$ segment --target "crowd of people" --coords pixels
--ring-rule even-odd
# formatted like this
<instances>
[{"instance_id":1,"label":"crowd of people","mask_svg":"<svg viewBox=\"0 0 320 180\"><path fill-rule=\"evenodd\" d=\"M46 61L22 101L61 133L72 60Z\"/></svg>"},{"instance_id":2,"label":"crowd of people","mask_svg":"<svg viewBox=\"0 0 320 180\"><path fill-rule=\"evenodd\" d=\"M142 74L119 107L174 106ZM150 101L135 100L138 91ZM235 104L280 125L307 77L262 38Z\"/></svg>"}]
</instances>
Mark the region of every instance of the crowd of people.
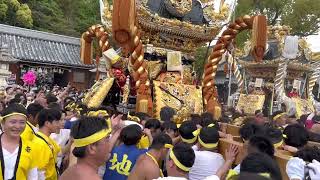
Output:
<instances>
[{"instance_id":1,"label":"crowd of people","mask_svg":"<svg viewBox=\"0 0 320 180\"><path fill-rule=\"evenodd\" d=\"M286 173L291 180L320 179L320 149L316 146L309 146L307 141L314 141L319 142L320 111L296 119L288 116L283 112L276 112L270 119L263 116L262 111L257 111L255 117L245 117L239 131L241 140L245 148L241 151L243 159L237 166L234 162L240 150L233 144L221 152L218 145L221 139L234 141L234 136L226 133L226 123L243 115L233 111L225 111L221 119L217 120L210 113L194 114L180 124L174 123L175 110L169 107L161 108L160 119L156 119L143 112L130 112L130 114L121 114L114 107L102 106L95 108L88 108L80 101L84 93L75 91L69 84L67 88L55 87L44 89L29 89L17 86L7 87L1 95L0 105L1 117L0 154L1 178L5 180L35 179L60 180L97 180L151 180L156 179L185 180L252 179L262 180L269 179L281 180L282 176L275 158L276 151L283 150L292 153L292 158L287 162Z\"/></svg>"}]
</instances>

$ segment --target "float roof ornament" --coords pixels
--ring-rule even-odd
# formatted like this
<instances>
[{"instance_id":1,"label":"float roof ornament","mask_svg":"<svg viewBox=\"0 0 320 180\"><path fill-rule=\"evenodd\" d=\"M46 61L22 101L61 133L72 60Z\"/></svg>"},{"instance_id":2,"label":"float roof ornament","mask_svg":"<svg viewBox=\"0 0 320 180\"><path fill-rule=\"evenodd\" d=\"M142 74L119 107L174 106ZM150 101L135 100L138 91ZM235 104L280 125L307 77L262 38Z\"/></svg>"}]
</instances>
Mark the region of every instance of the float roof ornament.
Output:
<instances>
[{"instance_id":1,"label":"float roof ornament","mask_svg":"<svg viewBox=\"0 0 320 180\"><path fill-rule=\"evenodd\" d=\"M320 39L320 34L318 35L312 35L305 38L303 38L302 42L304 46L303 47L306 58L310 61L315 62L320 62L320 47L319 43Z\"/></svg>"},{"instance_id":2,"label":"float roof ornament","mask_svg":"<svg viewBox=\"0 0 320 180\"><path fill-rule=\"evenodd\" d=\"M195 51L197 47L201 46L208 42L212 41L216 37L223 27L223 25L228 23L235 8L236 0L137 0L136 4L138 26L142 31L142 37L143 44L152 44L157 47L181 51L187 53L191 53ZM104 0L103 4L104 4L103 18L107 29L111 30L112 12L113 7L107 3L107 0Z\"/></svg>"},{"instance_id":3,"label":"float roof ornament","mask_svg":"<svg viewBox=\"0 0 320 180\"><path fill-rule=\"evenodd\" d=\"M290 36L291 27L280 24L280 19L277 19L277 23L273 26L268 26L267 35L268 33L267 49L264 55L262 63L252 62L253 58L251 54L252 43L249 39L245 44L244 49L237 49L235 53L236 57L240 59L239 62L241 65L251 77L260 78L274 78L276 74L277 69L280 63L284 61L283 53L285 49L285 44L288 39L293 39L298 37ZM287 78L292 80L301 77L305 73L311 73L315 67L315 66L309 62L315 60L309 60L313 58L318 54L310 52L310 45L306 40L306 38L298 38L298 46L298 51L296 55L288 61L288 65L287 69L288 73Z\"/></svg>"}]
</instances>

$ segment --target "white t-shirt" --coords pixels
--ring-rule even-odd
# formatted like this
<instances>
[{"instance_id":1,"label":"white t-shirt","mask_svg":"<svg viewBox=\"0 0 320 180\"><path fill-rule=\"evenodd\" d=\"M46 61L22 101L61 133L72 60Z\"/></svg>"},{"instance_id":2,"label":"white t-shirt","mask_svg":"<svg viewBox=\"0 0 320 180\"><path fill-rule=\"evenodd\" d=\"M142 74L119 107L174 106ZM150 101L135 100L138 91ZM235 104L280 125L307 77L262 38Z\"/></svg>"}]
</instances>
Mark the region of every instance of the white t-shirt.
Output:
<instances>
[{"instance_id":1,"label":"white t-shirt","mask_svg":"<svg viewBox=\"0 0 320 180\"><path fill-rule=\"evenodd\" d=\"M224 163L225 162L223 157L221 154L208 151L195 151L195 160L194 164L191 169L189 173L189 179L192 180L202 180L210 176L215 175L218 170Z\"/></svg>"},{"instance_id":2,"label":"white t-shirt","mask_svg":"<svg viewBox=\"0 0 320 180\"><path fill-rule=\"evenodd\" d=\"M288 162L286 166L286 170L287 174L290 179L297 179L301 180L305 179L305 170L308 165L309 173L311 180L320 180L320 162L319 162L316 160L312 160L312 162L308 164L304 161L301 159L297 157L292 157Z\"/></svg>"},{"instance_id":3,"label":"white t-shirt","mask_svg":"<svg viewBox=\"0 0 320 180\"><path fill-rule=\"evenodd\" d=\"M59 145L61 146L59 147L64 147L67 143L68 139L69 141L70 135L71 130L69 129L60 129L60 130L59 134L53 133L50 135L50 139L51 138Z\"/></svg>"},{"instance_id":4,"label":"white t-shirt","mask_svg":"<svg viewBox=\"0 0 320 180\"><path fill-rule=\"evenodd\" d=\"M8 152L6 149L2 148L2 149L4 160L5 167L4 180L7 180L12 178L14 174L14 170L18 154L18 148L20 147L17 147L13 153ZM38 172L36 168L34 168L28 172L28 176L27 180L37 180L38 178Z\"/></svg>"},{"instance_id":5,"label":"white t-shirt","mask_svg":"<svg viewBox=\"0 0 320 180\"><path fill-rule=\"evenodd\" d=\"M183 177L172 177L168 176L170 177L160 177L156 179L153 180L189 180Z\"/></svg>"},{"instance_id":6,"label":"white t-shirt","mask_svg":"<svg viewBox=\"0 0 320 180\"><path fill-rule=\"evenodd\" d=\"M214 175L207 177L204 179L202 180L220 180L220 178L218 176Z\"/></svg>"},{"instance_id":7,"label":"white t-shirt","mask_svg":"<svg viewBox=\"0 0 320 180\"><path fill-rule=\"evenodd\" d=\"M53 133L50 135L50 139L51 138L62 148L64 148L66 145L70 137L70 134L71 130L69 129L60 129L60 133L59 134ZM63 155L60 153L59 152L57 159L57 166L60 167L61 167L62 159L63 159Z\"/></svg>"}]
</instances>

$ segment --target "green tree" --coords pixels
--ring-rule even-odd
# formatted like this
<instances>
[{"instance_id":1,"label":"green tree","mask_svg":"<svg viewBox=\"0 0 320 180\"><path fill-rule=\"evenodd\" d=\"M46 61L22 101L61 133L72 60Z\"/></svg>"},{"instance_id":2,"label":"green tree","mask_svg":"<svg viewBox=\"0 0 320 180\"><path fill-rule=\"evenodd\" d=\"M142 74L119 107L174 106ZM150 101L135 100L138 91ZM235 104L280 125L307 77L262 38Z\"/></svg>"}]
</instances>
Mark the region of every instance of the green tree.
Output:
<instances>
[{"instance_id":1,"label":"green tree","mask_svg":"<svg viewBox=\"0 0 320 180\"><path fill-rule=\"evenodd\" d=\"M16 21L17 25L25 27L27 27L31 28L33 25L32 13L27 4L22 4L19 8L16 13Z\"/></svg>"},{"instance_id":2,"label":"green tree","mask_svg":"<svg viewBox=\"0 0 320 180\"><path fill-rule=\"evenodd\" d=\"M70 0L54 0L50 1L46 0L30 0L26 1L30 6L32 10L32 14L34 21L34 28L38 30L51 32L76 37L80 37L82 33L86 31L89 26L100 23L100 14L99 1L95 0L76 0L78 1Z\"/></svg>"},{"instance_id":3,"label":"green tree","mask_svg":"<svg viewBox=\"0 0 320 180\"><path fill-rule=\"evenodd\" d=\"M78 34L80 35L84 32L91 26L95 24L101 24L100 8L98 0L80 0L78 5L79 11L76 11L75 14L75 19L76 25L75 30L80 33Z\"/></svg>"},{"instance_id":4,"label":"green tree","mask_svg":"<svg viewBox=\"0 0 320 180\"><path fill-rule=\"evenodd\" d=\"M22 4L17 0L0 0L0 22L3 23L15 26L18 26L30 28L33 26L33 21L31 13L31 11L28 5L23 3Z\"/></svg>"},{"instance_id":5,"label":"green tree","mask_svg":"<svg viewBox=\"0 0 320 180\"><path fill-rule=\"evenodd\" d=\"M70 24L69 25L67 19L65 16L61 8L57 2L52 0L48 1L49 0L29 0L28 3L32 10L32 14L34 21L34 29L42 31L45 31L60 34L68 35L72 35L76 34L76 32Z\"/></svg>"},{"instance_id":6,"label":"green tree","mask_svg":"<svg viewBox=\"0 0 320 180\"><path fill-rule=\"evenodd\" d=\"M306 36L317 33L320 27L320 1L318 0L239 0L236 9L236 17L242 16L247 14L252 15L259 13L267 15L269 25L275 25L278 19L281 19L281 24L290 26L292 29L291 33L294 35ZM248 32L242 33L237 37L238 46L242 46L245 41L250 37Z\"/></svg>"},{"instance_id":7,"label":"green tree","mask_svg":"<svg viewBox=\"0 0 320 180\"><path fill-rule=\"evenodd\" d=\"M1 3L0 6L0 20L2 20L3 21L6 17L8 9L8 5L4 3Z\"/></svg>"},{"instance_id":8,"label":"green tree","mask_svg":"<svg viewBox=\"0 0 320 180\"><path fill-rule=\"evenodd\" d=\"M206 55L209 56L211 52L211 51L210 47L208 50L208 47L204 46L205 47L201 47L196 50L195 60L194 64L194 68L197 74L197 78L200 79L202 78L202 74L203 74L205 64L207 60L206 57Z\"/></svg>"},{"instance_id":9,"label":"green tree","mask_svg":"<svg viewBox=\"0 0 320 180\"><path fill-rule=\"evenodd\" d=\"M283 16L283 24L288 24L292 29L292 33L295 35L305 36L315 34L319 32L320 26L320 0L295 0L295 4L294 2L291 7L290 5L290 10L285 11L285 16Z\"/></svg>"}]
</instances>

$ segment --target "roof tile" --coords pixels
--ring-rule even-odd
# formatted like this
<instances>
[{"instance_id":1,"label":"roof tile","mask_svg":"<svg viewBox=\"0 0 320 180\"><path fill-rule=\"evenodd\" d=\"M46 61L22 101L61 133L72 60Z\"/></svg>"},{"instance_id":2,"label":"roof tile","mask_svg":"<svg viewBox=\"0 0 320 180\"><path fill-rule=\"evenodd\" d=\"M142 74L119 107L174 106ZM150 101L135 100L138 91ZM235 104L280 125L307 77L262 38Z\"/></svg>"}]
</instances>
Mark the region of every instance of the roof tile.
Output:
<instances>
[{"instance_id":1,"label":"roof tile","mask_svg":"<svg viewBox=\"0 0 320 180\"><path fill-rule=\"evenodd\" d=\"M4 45L4 44L8 45L9 51L14 58L32 63L46 63L54 65L63 65L75 67L91 67L91 65L86 65L81 62L80 57L80 39L72 37L65 36L49 33L27 29L11 26L0 24L0 46Z\"/></svg>"}]
</instances>

